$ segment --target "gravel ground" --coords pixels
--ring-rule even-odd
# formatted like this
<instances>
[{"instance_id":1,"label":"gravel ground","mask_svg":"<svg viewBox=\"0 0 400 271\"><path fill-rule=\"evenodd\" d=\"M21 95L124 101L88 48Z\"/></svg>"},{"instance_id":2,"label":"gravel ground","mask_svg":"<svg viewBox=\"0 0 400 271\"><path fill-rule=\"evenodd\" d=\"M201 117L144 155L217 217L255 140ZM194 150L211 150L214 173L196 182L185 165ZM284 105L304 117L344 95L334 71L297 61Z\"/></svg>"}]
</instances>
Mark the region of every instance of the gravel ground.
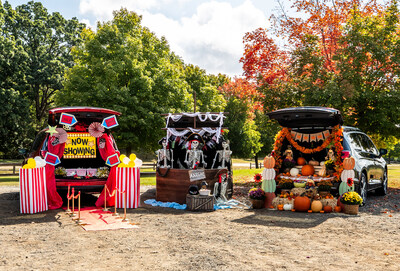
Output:
<instances>
[{"instance_id":1,"label":"gravel ground","mask_svg":"<svg viewBox=\"0 0 400 271\"><path fill-rule=\"evenodd\" d=\"M400 270L400 239L399 190L391 189L386 197L371 196L368 205L360 209L360 214L356 216L341 214L315 214L261 210L249 210L233 209L202 213L193 213L182 210L154 207L143 204L141 208L128 211L128 218L139 225L139 229L87 232L77 225L61 210L54 210L32 215L19 215L19 199L18 186L0 186L0 270L112 270L122 268L129 270L324 270ZM143 187L142 200L155 197L155 189L151 187ZM235 187L235 197L240 200L244 200L248 187ZM84 202L89 205L96 199L89 195Z\"/></svg>"}]
</instances>

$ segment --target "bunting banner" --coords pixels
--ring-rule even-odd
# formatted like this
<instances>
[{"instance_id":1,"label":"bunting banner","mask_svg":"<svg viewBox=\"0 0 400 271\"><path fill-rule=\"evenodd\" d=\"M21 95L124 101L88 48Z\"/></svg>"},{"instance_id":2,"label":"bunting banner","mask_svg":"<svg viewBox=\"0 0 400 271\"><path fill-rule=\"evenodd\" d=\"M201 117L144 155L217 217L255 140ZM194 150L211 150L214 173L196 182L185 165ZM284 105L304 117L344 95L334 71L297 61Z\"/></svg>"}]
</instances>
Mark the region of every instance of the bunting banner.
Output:
<instances>
[{"instance_id":1,"label":"bunting banner","mask_svg":"<svg viewBox=\"0 0 400 271\"><path fill-rule=\"evenodd\" d=\"M330 134L331 133L327 130L322 132L311 134L304 134L292 131L291 130L291 135L294 140L301 142L316 142L329 138Z\"/></svg>"}]
</instances>

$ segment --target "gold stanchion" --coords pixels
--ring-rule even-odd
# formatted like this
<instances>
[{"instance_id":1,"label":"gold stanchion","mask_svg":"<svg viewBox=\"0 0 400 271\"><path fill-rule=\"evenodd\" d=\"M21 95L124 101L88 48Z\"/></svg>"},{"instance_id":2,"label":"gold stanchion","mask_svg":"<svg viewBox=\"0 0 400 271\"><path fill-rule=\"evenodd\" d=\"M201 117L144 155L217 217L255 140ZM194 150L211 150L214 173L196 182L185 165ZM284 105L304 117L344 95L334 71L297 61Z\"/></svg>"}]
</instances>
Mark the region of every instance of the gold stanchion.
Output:
<instances>
[{"instance_id":1,"label":"gold stanchion","mask_svg":"<svg viewBox=\"0 0 400 271\"><path fill-rule=\"evenodd\" d=\"M79 191L78 196L78 217L79 218L75 219L78 224L82 224L82 222L80 214L80 207L81 203L80 205L81 197L81 191Z\"/></svg>"},{"instance_id":2,"label":"gold stanchion","mask_svg":"<svg viewBox=\"0 0 400 271\"><path fill-rule=\"evenodd\" d=\"M69 208L70 198L70 184L68 185L67 198L67 206L66 213L69 214L71 213L71 209Z\"/></svg>"},{"instance_id":3,"label":"gold stanchion","mask_svg":"<svg viewBox=\"0 0 400 271\"><path fill-rule=\"evenodd\" d=\"M72 191L72 196L71 194L72 200L72 212L71 217L75 217L76 215L74 211L74 198L75 194L73 193L75 193L74 188L73 186Z\"/></svg>"},{"instance_id":4,"label":"gold stanchion","mask_svg":"<svg viewBox=\"0 0 400 271\"><path fill-rule=\"evenodd\" d=\"M124 195L124 205L125 203L124 208L124 217L122 221L122 222L126 222L130 221L126 218L126 213L127 203L126 190L123 195Z\"/></svg>"},{"instance_id":5,"label":"gold stanchion","mask_svg":"<svg viewBox=\"0 0 400 271\"><path fill-rule=\"evenodd\" d=\"M113 193L115 197L115 201L114 214L113 212L112 216L118 216L117 209L117 188L115 188L113 192Z\"/></svg>"},{"instance_id":6,"label":"gold stanchion","mask_svg":"<svg viewBox=\"0 0 400 271\"><path fill-rule=\"evenodd\" d=\"M104 212L108 211L107 206L107 197L108 189L106 184L105 187L104 192L105 190L104 196L105 200L104 198L104 206L103 210Z\"/></svg>"}]
</instances>

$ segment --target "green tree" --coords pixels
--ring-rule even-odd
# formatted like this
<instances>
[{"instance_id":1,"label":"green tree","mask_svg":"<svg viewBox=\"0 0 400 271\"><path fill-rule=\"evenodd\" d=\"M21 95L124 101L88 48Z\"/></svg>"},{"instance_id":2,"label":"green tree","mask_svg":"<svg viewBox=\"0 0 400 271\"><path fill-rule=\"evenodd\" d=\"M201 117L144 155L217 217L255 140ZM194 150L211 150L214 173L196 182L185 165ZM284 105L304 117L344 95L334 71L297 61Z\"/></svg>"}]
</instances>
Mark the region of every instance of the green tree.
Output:
<instances>
[{"instance_id":1,"label":"green tree","mask_svg":"<svg viewBox=\"0 0 400 271\"><path fill-rule=\"evenodd\" d=\"M352 94L348 98L346 112L346 121L358 127L371 134L379 134L385 138L391 135L398 136L400 129L398 125L400 121L400 94L399 90L400 62L400 36L399 11L397 7L397 1L391 1L386 10L373 16L365 17L361 16L356 7L353 11L351 19L345 27L345 34L341 42L346 45L339 53L340 67L341 72L338 76L338 81L346 87L346 91Z\"/></svg>"},{"instance_id":2,"label":"green tree","mask_svg":"<svg viewBox=\"0 0 400 271\"><path fill-rule=\"evenodd\" d=\"M30 102L30 106L37 128L41 127L44 123L45 117L50 106L52 105L55 93L63 89L63 78L65 69L73 65L73 61L70 52L72 47L80 43L80 32L84 28L84 24L79 23L77 19L66 20L57 12L50 15L40 2L31 1L25 4L18 6L14 10L7 1L0 8L1 17L5 20L1 25L2 36L15 42L22 47L28 57L24 62L16 63L24 67L24 77L26 81L23 87L18 87L21 94Z\"/></svg>"},{"instance_id":3,"label":"green tree","mask_svg":"<svg viewBox=\"0 0 400 271\"><path fill-rule=\"evenodd\" d=\"M189 65L185 65L185 79L189 86L189 93L196 93L196 111L201 112L221 112L225 108L226 102L223 96L219 91L218 88L226 79L221 75L217 77L215 76L212 77L206 74L206 71L198 67L191 64L187 64Z\"/></svg>"},{"instance_id":4,"label":"green tree","mask_svg":"<svg viewBox=\"0 0 400 271\"><path fill-rule=\"evenodd\" d=\"M159 114L171 112L189 111L193 102L191 94L187 91L189 87L184 78L183 62L170 51L167 41L163 38L159 39L148 29L141 26L141 17L135 13L122 9L113 13L114 17L112 21L97 24L97 33L85 28L83 32L83 44L73 49L73 56L76 63L67 73L66 78L65 90L57 95L57 105L87 105L104 107L116 110L124 114L119 120L117 139L120 147L127 148L129 153L131 149L147 151L156 149L159 138L166 134L160 129L165 125L164 118Z\"/></svg>"},{"instance_id":5,"label":"green tree","mask_svg":"<svg viewBox=\"0 0 400 271\"><path fill-rule=\"evenodd\" d=\"M225 111L229 113L225 122L225 125L229 128L229 132L225 137L230 140L230 146L233 153L236 157L251 158L255 157L260 150L263 145L260 141L261 136L257 129L257 128L253 119L249 118L248 114L248 105L242 100L235 97L229 97Z\"/></svg>"}]
</instances>

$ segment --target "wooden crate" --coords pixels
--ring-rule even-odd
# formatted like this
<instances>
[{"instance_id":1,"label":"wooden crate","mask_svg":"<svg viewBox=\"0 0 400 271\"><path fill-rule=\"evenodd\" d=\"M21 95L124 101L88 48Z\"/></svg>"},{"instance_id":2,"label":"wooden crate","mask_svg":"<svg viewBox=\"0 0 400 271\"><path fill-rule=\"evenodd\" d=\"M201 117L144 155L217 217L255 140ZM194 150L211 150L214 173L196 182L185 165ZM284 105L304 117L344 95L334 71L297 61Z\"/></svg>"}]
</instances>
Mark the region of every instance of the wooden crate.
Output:
<instances>
[{"instance_id":1,"label":"wooden crate","mask_svg":"<svg viewBox=\"0 0 400 271\"><path fill-rule=\"evenodd\" d=\"M173 169L157 168L156 183L156 200L164 202L176 202L182 204L186 204L186 196L188 192L189 186L193 184L200 186L202 180L196 181L190 181L188 169ZM227 169L205 169L206 181L208 185L207 189L213 191L214 184L219 181L219 175L227 172ZM227 197L230 198L232 195L233 189L229 189Z\"/></svg>"},{"instance_id":2,"label":"wooden crate","mask_svg":"<svg viewBox=\"0 0 400 271\"><path fill-rule=\"evenodd\" d=\"M193 195L187 194L186 196L186 200L187 210L192 211L214 211L214 198L213 196Z\"/></svg>"}]
</instances>

